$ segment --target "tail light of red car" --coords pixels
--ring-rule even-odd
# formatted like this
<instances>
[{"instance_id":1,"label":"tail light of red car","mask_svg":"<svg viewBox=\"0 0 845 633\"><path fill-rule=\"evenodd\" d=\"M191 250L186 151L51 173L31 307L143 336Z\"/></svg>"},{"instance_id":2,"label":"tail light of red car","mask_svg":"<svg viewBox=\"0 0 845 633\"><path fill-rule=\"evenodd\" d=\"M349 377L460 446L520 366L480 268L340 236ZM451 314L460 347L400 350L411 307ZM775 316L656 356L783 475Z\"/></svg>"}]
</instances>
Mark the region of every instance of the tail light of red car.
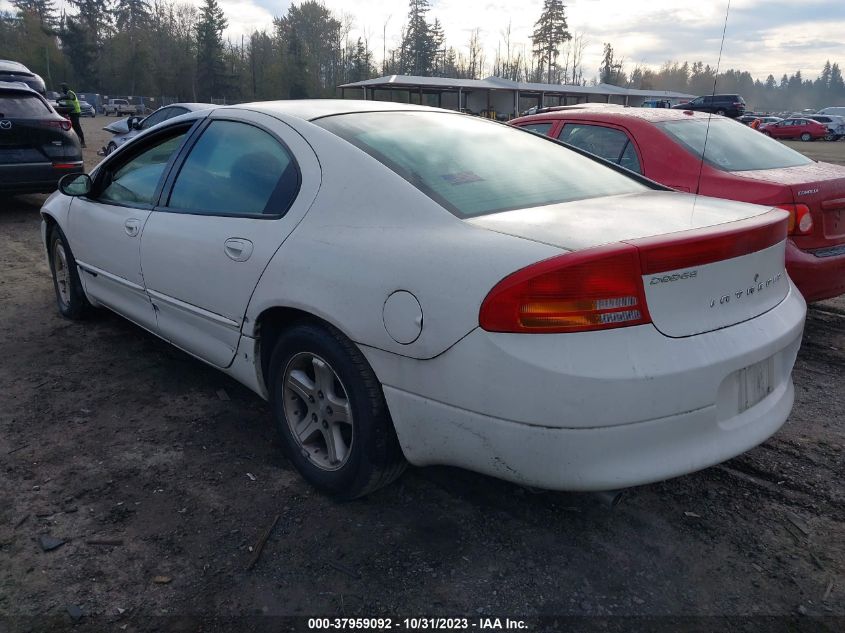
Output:
<instances>
[{"instance_id":1,"label":"tail light of red car","mask_svg":"<svg viewBox=\"0 0 845 633\"><path fill-rule=\"evenodd\" d=\"M600 330L651 323L642 276L699 266L741 256L767 248L784 240L787 234L787 217L782 212L772 212L720 226L686 231L682 236L645 238L602 246L556 256L529 266L506 277L492 289L482 303L479 314L479 327L491 332L524 333L566 333Z\"/></svg>"},{"instance_id":2,"label":"tail light of red car","mask_svg":"<svg viewBox=\"0 0 845 633\"><path fill-rule=\"evenodd\" d=\"M805 235L811 233L813 229L813 219L809 207L804 204L781 204L776 207L789 212L788 231L788 235Z\"/></svg>"}]
</instances>

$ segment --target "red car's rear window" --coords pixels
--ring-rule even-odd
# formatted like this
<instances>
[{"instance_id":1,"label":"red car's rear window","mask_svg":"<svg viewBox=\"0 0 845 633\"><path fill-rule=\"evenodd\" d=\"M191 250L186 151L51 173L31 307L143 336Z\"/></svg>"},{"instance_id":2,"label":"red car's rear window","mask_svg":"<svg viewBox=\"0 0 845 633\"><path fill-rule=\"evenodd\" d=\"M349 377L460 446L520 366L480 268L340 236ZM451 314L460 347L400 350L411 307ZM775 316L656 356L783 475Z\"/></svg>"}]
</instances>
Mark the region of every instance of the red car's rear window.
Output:
<instances>
[{"instance_id":1,"label":"red car's rear window","mask_svg":"<svg viewBox=\"0 0 845 633\"><path fill-rule=\"evenodd\" d=\"M704 157L705 162L719 169L727 171L743 171L773 169L810 164L810 159L775 140L741 123L717 115L707 119L702 118L685 120L660 122L655 124L698 158Z\"/></svg>"}]
</instances>

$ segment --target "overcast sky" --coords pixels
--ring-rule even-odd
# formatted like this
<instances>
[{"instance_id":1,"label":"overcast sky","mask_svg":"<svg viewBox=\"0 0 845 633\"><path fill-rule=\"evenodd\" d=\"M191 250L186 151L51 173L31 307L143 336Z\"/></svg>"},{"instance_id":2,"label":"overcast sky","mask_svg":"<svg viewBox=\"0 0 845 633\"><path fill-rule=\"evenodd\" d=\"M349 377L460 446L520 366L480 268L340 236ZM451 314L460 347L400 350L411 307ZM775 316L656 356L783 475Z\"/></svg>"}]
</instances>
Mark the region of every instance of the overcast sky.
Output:
<instances>
[{"instance_id":1,"label":"overcast sky","mask_svg":"<svg viewBox=\"0 0 845 633\"><path fill-rule=\"evenodd\" d=\"M591 79L597 72L604 42L611 42L629 72L637 63L658 68L665 60L717 62L727 0L569 0L566 4L570 31L583 33L588 43L584 63L584 76ZM748 70L756 78L764 79L771 72L778 80L782 74L801 70L805 77L816 78L827 58L845 65L845 0L732 0L721 67ZM472 29L479 28L487 51L487 62L491 64L498 43L510 21L513 41L530 45L530 34L543 4L542 0L431 0L431 17L438 17L444 26L448 44L464 51ZM334 11L352 16L355 28L353 35L365 34L377 58L381 58L384 27L387 22L387 49L395 46L408 11L407 0L323 0ZM235 40L255 29L270 29L273 16L284 15L291 0L219 0L229 20L228 36ZM0 0L0 8L10 8L9 0ZM185 0L200 5L203 0Z\"/></svg>"}]
</instances>

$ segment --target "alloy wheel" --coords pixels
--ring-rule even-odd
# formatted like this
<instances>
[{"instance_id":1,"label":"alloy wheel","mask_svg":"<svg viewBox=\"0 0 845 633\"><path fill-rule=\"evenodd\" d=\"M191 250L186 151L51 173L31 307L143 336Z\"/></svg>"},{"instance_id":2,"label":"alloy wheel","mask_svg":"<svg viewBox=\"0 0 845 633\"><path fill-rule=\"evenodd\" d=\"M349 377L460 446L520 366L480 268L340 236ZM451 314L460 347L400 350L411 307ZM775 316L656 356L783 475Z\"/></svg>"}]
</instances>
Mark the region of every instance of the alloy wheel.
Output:
<instances>
[{"instance_id":1,"label":"alloy wheel","mask_svg":"<svg viewBox=\"0 0 845 633\"><path fill-rule=\"evenodd\" d=\"M70 305L70 284L71 282L66 253L63 245L60 240L56 240L53 249L53 264L54 272L59 299L65 307Z\"/></svg>"},{"instance_id":2,"label":"alloy wheel","mask_svg":"<svg viewBox=\"0 0 845 633\"><path fill-rule=\"evenodd\" d=\"M354 439L354 428L353 417L347 391L338 375L327 361L312 353L302 352L295 355L289 360L282 376L284 396L284 413L291 434L308 460L322 470L333 471L342 468L349 459Z\"/></svg>"}]
</instances>

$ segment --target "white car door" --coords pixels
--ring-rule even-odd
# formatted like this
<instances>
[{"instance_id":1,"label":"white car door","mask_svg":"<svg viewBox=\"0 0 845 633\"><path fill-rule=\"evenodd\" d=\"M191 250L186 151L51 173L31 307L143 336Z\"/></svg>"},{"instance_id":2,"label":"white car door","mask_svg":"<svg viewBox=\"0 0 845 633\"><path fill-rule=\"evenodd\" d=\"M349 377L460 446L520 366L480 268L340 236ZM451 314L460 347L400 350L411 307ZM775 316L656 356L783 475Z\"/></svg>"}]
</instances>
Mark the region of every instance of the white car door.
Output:
<instances>
[{"instance_id":1,"label":"white car door","mask_svg":"<svg viewBox=\"0 0 845 633\"><path fill-rule=\"evenodd\" d=\"M140 259L140 238L163 183L169 165L176 155L191 127L190 123L151 137L130 152L121 154L102 166L97 174L93 191L90 197L74 198L70 207L68 223L68 237L78 265L82 270L80 277L88 293L98 302L114 310L147 329L156 330L156 316L152 305L145 291Z\"/></svg>"},{"instance_id":2,"label":"white car door","mask_svg":"<svg viewBox=\"0 0 845 633\"><path fill-rule=\"evenodd\" d=\"M154 210L147 222L141 243L141 261L148 294L156 310L160 334L182 349L219 367L228 366L234 358L247 305L254 289L268 262L310 207L320 185L320 168L312 149L296 131L274 117L246 110L222 109L209 116L180 163L175 166L165 186L160 206Z\"/></svg>"}]
</instances>

